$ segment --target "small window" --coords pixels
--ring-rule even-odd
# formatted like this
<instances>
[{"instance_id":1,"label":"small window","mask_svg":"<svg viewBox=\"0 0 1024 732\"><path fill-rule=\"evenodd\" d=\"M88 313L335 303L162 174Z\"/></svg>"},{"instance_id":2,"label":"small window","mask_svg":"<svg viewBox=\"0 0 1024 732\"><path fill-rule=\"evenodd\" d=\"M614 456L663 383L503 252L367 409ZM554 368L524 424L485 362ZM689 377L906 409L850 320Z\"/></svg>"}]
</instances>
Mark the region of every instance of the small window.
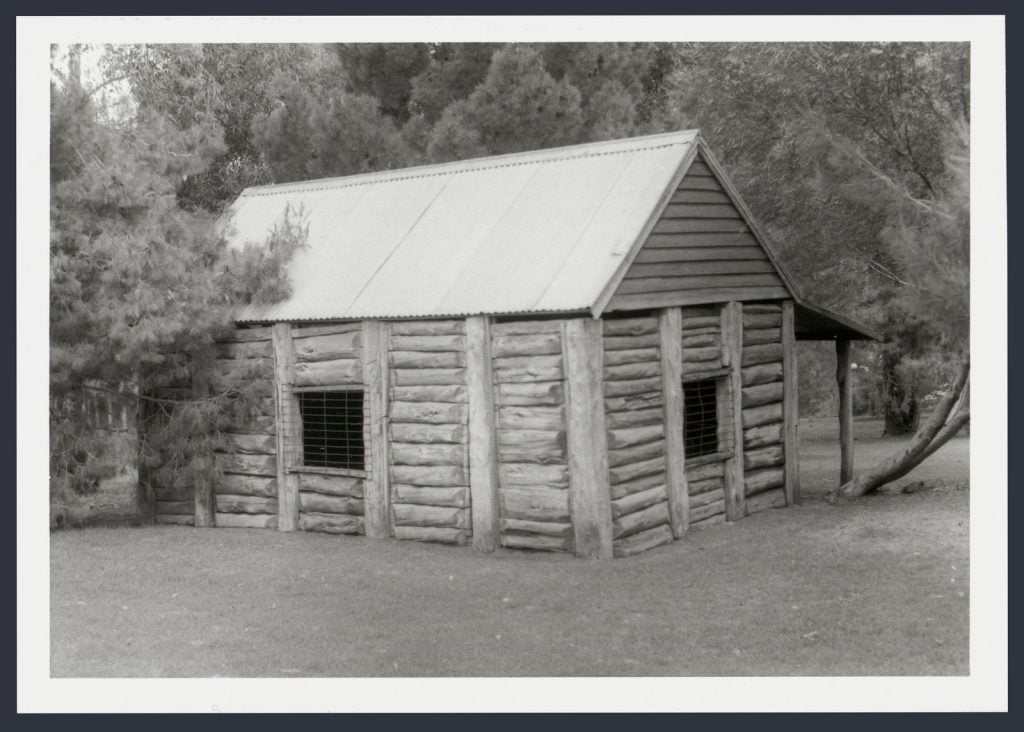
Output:
<instances>
[{"instance_id":1,"label":"small window","mask_svg":"<svg viewBox=\"0 0 1024 732\"><path fill-rule=\"evenodd\" d=\"M717 378L684 383L684 404L685 412L684 429L685 453L687 458L713 454L719 450L718 437L718 417Z\"/></svg>"},{"instance_id":2,"label":"small window","mask_svg":"<svg viewBox=\"0 0 1024 732\"><path fill-rule=\"evenodd\" d=\"M365 469L363 425L363 392L360 388L334 391L300 392L299 403L303 430L303 465L307 467L321 467L360 470Z\"/></svg>"}]
</instances>

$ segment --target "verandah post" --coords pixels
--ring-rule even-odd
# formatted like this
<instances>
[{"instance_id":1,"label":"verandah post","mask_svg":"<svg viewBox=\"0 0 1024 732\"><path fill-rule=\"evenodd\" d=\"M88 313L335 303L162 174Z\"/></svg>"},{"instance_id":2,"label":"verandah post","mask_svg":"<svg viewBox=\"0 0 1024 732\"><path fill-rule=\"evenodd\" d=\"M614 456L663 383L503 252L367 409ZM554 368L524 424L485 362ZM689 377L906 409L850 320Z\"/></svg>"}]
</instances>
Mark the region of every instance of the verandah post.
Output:
<instances>
[{"instance_id":1,"label":"verandah post","mask_svg":"<svg viewBox=\"0 0 1024 732\"><path fill-rule=\"evenodd\" d=\"M836 340L837 364L836 373L839 401L840 468L840 485L844 485L853 478L854 445L853 440L851 362L852 356L849 340Z\"/></svg>"},{"instance_id":2,"label":"verandah post","mask_svg":"<svg viewBox=\"0 0 1024 732\"><path fill-rule=\"evenodd\" d=\"M498 502L498 457L496 435L496 418L490 342L490 322L487 316L466 318L466 378L468 389L469 415L469 451L472 524L472 546L479 551L491 552L497 549L500 541L500 532Z\"/></svg>"},{"instance_id":3,"label":"verandah post","mask_svg":"<svg viewBox=\"0 0 1024 732\"><path fill-rule=\"evenodd\" d=\"M662 310L659 316L661 366L664 407L664 427L668 497L671 527L674 538L680 538L686 533L689 523L689 501L685 462L684 417L685 409L682 382L682 311L680 307L672 307Z\"/></svg>"},{"instance_id":4,"label":"verandah post","mask_svg":"<svg viewBox=\"0 0 1024 732\"><path fill-rule=\"evenodd\" d=\"M721 316L722 365L729 368L728 381L728 391L731 401L728 405L728 415L732 441L732 454L724 463L724 472L726 521L735 521L745 515L744 458L742 411L742 361L743 327L742 302L732 301L724 305Z\"/></svg>"},{"instance_id":5,"label":"verandah post","mask_svg":"<svg viewBox=\"0 0 1024 732\"><path fill-rule=\"evenodd\" d=\"M372 538L385 538L391 536L388 422L389 367L388 362L388 324L379 320L365 320L362 325L363 375L367 415L369 457L364 488L364 524L366 536Z\"/></svg>"},{"instance_id":6,"label":"verandah post","mask_svg":"<svg viewBox=\"0 0 1024 732\"><path fill-rule=\"evenodd\" d=\"M276 465L278 500L278 530L286 532L297 531L299 522L299 475L289 472L289 467L294 464L296 451L301 440L301 418L297 401L292 391L294 384L294 352L290 323L276 323L271 330L274 355L275 375L276 435L277 454Z\"/></svg>"},{"instance_id":7,"label":"verandah post","mask_svg":"<svg viewBox=\"0 0 1024 732\"><path fill-rule=\"evenodd\" d=\"M783 369L784 380L783 397L784 431L784 492L787 505L792 505L800 501L799 449L798 422L799 418L798 397L798 367L796 349L794 303L790 300L783 303L782 318Z\"/></svg>"},{"instance_id":8,"label":"verandah post","mask_svg":"<svg viewBox=\"0 0 1024 732\"><path fill-rule=\"evenodd\" d=\"M570 504L577 557L611 559L613 555L611 497L605 424L603 386L603 321L590 318L578 318L564 321L563 332L567 393L568 446L570 475Z\"/></svg>"}]
</instances>

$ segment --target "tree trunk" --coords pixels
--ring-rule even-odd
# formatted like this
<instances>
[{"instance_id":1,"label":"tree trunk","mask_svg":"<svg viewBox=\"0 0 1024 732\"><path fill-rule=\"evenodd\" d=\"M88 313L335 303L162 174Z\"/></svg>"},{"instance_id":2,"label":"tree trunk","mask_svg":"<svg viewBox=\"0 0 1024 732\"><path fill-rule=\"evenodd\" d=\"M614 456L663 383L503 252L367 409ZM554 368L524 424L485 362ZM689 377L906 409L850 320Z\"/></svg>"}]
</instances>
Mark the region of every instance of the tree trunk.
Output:
<instances>
[{"instance_id":1,"label":"tree trunk","mask_svg":"<svg viewBox=\"0 0 1024 732\"><path fill-rule=\"evenodd\" d=\"M918 428L920 419L917 397L913 389L905 384L898 369L902 359L898 353L886 352L883 356L882 374L883 382L883 395L885 426L883 435L900 435L909 434Z\"/></svg>"},{"instance_id":2,"label":"tree trunk","mask_svg":"<svg viewBox=\"0 0 1024 732\"><path fill-rule=\"evenodd\" d=\"M875 491L882 486L907 474L957 433L969 421L969 409L966 405L966 393L969 371L969 358L965 358L948 392L939 402L927 422L919 428L906 449L886 459L873 468L861 474L838 489L837 493L847 497L859 496ZM951 415L955 406L959 408Z\"/></svg>"}]
</instances>

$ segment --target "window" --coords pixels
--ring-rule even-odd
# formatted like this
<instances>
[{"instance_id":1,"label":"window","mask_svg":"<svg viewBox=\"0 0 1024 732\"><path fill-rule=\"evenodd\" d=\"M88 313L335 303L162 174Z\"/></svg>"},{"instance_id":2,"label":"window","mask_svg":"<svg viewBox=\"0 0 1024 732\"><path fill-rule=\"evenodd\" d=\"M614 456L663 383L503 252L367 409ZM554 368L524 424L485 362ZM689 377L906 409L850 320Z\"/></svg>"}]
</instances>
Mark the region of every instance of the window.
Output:
<instances>
[{"instance_id":1,"label":"window","mask_svg":"<svg viewBox=\"0 0 1024 732\"><path fill-rule=\"evenodd\" d=\"M685 412L684 429L685 452L687 459L716 453L719 449L718 438L718 414L717 379L706 379L683 384L684 392L684 408Z\"/></svg>"},{"instance_id":2,"label":"window","mask_svg":"<svg viewBox=\"0 0 1024 732\"><path fill-rule=\"evenodd\" d=\"M365 468L363 424L363 389L347 389L335 391L305 391L299 393L299 403L302 420L303 454L303 465L307 467L319 467L361 470Z\"/></svg>"}]
</instances>

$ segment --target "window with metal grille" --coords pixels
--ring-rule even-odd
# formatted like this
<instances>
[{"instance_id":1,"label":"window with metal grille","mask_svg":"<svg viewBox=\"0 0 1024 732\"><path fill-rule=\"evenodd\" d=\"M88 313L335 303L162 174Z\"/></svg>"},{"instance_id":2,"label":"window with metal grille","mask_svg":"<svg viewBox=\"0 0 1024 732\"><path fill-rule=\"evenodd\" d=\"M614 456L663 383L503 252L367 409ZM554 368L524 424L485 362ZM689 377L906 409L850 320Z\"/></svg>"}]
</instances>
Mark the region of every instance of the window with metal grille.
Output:
<instances>
[{"instance_id":1,"label":"window with metal grille","mask_svg":"<svg viewBox=\"0 0 1024 732\"><path fill-rule=\"evenodd\" d=\"M717 379L706 379L683 384L685 417L684 428L685 453L688 458L717 453L718 449L718 414Z\"/></svg>"},{"instance_id":2,"label":"window with metal grille","mask_svg":"<svg viewBox=\"0 0 1024 732\"><path fill-rule=\"evenodd\" d=\"M364 470L365 464L363 421L363 389L347 389L335 391L305 391L299 393L299 403L302 422L303 444L303 465L307 467L320 467Z\"/></svg>"}]
</instances>

